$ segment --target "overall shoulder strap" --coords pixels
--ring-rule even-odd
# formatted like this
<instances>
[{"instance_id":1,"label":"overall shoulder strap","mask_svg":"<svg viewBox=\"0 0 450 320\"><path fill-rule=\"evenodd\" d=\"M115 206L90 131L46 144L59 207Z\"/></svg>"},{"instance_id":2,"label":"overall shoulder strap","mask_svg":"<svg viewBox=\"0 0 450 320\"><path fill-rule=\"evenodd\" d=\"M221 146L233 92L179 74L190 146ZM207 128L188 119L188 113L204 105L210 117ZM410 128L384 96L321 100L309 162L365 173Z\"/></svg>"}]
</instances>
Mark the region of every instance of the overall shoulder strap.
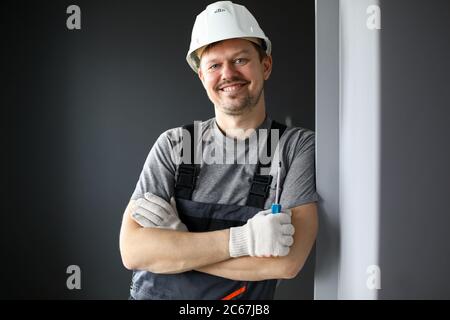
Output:
<instances>
[{"instance_id":1,"label":"overall shoulder strap","mask_svg":"<svg viewBox=\"0 0 450 320\"><path fill-rule=\"evenodd\" d=\"M272 182L273 177L269 174L270 175L261 175L260 172L261 168L270 167L274 153L272 152L271 143L271 136L272 130L276 129L279 130L279 137L280 139L287 127L284 125L275 121L272 121L271 127L267 136L266 146L268 147L265 149L271 151L269 163L265 164L261 164L258 157L258 161L251 184L250 191L248 196L246 205L263 209L270 190L270 186Z\"/></svg>"},{"instance_id":2,"label":"overall shoulder strap","mask_svg":"<svg viewBox=\"0 0 450 320\"><path fill-rule=\"evenodd\" d=\"M200 170L200 166L196 165L194 161L195 150L194 131L194 124L189 124L182 127L184 129L188 131L190 135L191 154L191 158L189 163L181 162L177 169L178 174L177 179L175 185L175 197L188 200L192 200L192 194L196 186L196 181ZM181 149L181 160L183 157L183 149Z\"/></svg>"}]
</instances>

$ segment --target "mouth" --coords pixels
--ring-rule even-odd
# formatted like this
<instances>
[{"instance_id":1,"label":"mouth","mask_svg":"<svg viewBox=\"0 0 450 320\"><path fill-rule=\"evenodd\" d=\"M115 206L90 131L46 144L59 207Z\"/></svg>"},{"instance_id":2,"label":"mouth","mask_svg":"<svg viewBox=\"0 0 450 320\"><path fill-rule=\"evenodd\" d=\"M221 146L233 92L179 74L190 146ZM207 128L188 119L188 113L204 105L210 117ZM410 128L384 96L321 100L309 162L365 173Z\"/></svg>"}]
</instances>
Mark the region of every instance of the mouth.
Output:
<instances>
[{"instance_id":1,"label":"mouth","mask_svg":"<svg viewBox=\"0 0 450 320\"><path fill-rule=\"evenodd\" d=\"M249 83L245 82L240 82L238 83L231 83L220 86L218 90L224 92L229 93L233 93L237 92Z\"/></svg>"}]
</instances>

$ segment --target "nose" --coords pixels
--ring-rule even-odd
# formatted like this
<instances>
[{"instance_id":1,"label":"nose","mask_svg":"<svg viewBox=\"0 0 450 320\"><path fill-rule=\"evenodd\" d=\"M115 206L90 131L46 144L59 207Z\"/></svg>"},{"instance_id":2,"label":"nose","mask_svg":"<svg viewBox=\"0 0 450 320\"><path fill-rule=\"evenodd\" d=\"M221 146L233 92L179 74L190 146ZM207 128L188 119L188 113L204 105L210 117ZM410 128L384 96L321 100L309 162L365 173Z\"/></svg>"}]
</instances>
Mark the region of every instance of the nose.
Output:
<instances>
[{"instance_id":1,"label":"nose","mask_svg":"<svg viewBox=\"0 0 450 320\"><path fill-rule=\"evenodd\" d=\"M229 80L235 78L238 73L238 72L234 63L230 62L227 62L223 64L221 78L222 76L222 80Z\"/></svg>"}]
</instances>

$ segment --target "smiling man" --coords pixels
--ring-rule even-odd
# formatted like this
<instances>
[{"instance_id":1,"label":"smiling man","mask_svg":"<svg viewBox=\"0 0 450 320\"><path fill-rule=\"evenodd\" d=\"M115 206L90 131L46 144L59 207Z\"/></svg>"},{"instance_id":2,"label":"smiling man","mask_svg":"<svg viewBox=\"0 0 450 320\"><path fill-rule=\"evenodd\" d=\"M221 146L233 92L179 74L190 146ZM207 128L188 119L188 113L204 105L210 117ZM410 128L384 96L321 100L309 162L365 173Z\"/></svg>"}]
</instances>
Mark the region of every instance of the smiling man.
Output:
<instances>
[{"instance_id":1,"label":"smiling man","mask_svg":"<svg viewBox=\"0 0 450 320\"><path fill-rule=\"evenodd\" d=\"M242 39L234 39L226 40L208 45L205 49L200 51L201 59L200 67L198 70L199 76L207 92L208 96L220 113L229 116L241 116L252 111L260 116L264 116L264 102L263 91L264 81L268 79L271 71L272 62L271 57L266 54L260 46L260 40L254 38L250 40Z\"/></svg>"},{"instance_id":2,"label":"smiling man","mask_svg":"<svg viewBox=\"0 0 450 320\"><path fill-rule=\"evenodd\" d=\"M197 73L215 110L215 118L202 122L197 128L192 125L171 129L161 134L149 153L135 190L125 211L120 234L120 246L123 263L129 269L134 270L130 295L132 299L273 299L277 280L294 278L302 268L314 243L317 232L317 221L314 158L314 133L304 128L289 128L269 118L265 111L264 83L270 76L272 68L271 43L247 8L228 1L212 3L197 16L192 33L191 45L187 55L188 64ZM212 154L217 155L219 149L226 157L212 163L201 161ZM274 214L270 208L278 193L282 211ZM257 149L257 160L252 163L250 152ZM182 163L176 161L178 155L183 157ZM200 162L193 156L200 152ZM240 144L243 148L228 148ZM193 139L200 136L200 143ZM279 179L272 178L279 172Z\"/></svg>"}]
</instances>

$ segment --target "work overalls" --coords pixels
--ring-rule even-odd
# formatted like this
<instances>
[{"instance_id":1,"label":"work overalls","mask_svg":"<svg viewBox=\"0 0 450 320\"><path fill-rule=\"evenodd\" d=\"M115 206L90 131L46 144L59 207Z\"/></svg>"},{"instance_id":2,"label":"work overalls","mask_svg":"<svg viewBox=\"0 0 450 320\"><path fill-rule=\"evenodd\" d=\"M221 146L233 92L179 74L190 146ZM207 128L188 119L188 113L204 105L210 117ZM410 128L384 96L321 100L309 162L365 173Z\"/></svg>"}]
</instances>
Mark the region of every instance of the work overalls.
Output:
<instances>
[{"instance_id":1,"label":"work overalls","mask_svg":"<svg viewBox=\"0 0 450 320\"><path fill-rule=\"evenodd\" d=\"M174 299L187 300L193 299L197 300L204 299L214 300L249 299L273 299L277 280L251 281L236 281L196 271L190 271L177 274L157 274L146 271L136 270L133 274L131 290L131 299ZM271 163L263 165L258 161L247 200L246 206L219 204L214 204L192 201L192 194L195 188L200 167L194 163L194 152L192 152L190 164L181 163L178 167L178 173L175 188L175 197L179 216L190 232L203 232L219 230L243 225L257 213L263 209L270 190L272 175L259 175L261 167L270 167ZM278 129L280 138L287 127L272 120L271 129L268 134L266 144L267 150L271 150L270 146L272 129ZM194 127L192 124L182 127L191 133L191 146L194 146Z\"/></svg>"}]
</instances>

